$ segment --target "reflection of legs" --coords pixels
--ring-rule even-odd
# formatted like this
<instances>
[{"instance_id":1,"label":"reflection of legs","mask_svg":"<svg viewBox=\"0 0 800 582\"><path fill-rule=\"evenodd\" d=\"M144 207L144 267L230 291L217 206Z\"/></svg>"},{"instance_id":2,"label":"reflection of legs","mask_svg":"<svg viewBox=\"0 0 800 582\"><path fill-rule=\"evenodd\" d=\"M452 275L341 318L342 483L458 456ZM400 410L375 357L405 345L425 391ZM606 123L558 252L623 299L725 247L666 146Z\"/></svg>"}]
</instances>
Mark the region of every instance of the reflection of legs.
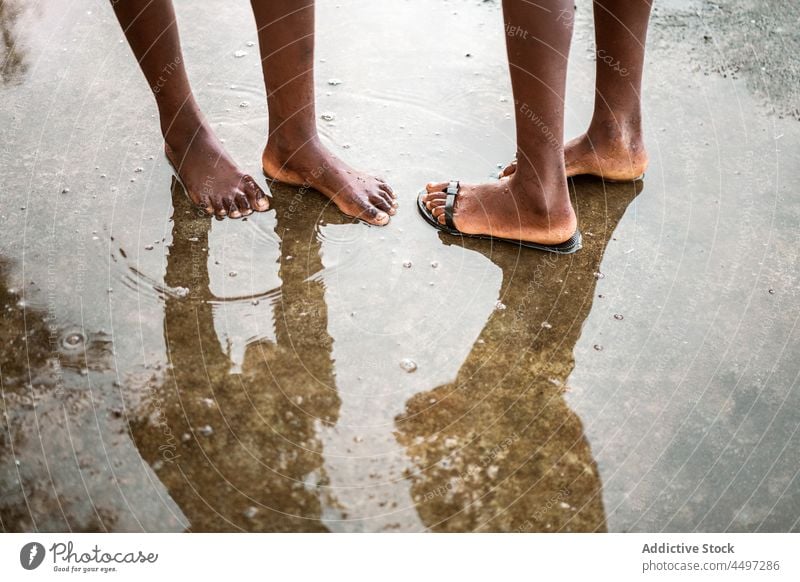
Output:
<instances>
[{"instance_id":1,"label":"reflection of legs","mask_svg":"<svg viewBox=\"0 0 800 582\"><path fill-rule=\"evenodd\" d=\"M229 215L235 218L256 210L267 210L268 204L265 195L250 176L243 174L229 156L203 116L194 98L184 66L175 16L171 0L128 0L112 3L118 19L156 99L167 156L181 177L193 202L206 210L219 216Z\"/></svg>"},{"instance_id":2,"label":"reflection of legs","mask_svg":"<svg viewBox=\"0 0 800 582\"><path fill-rule=\"evenodd\" d=\"M641 90L647 30L652 0L594 0L594 10L596 37L596 88L593 118L587 132L565 145L566 175L592 174L612 180L632 180L644 174L648 160L643 141L641 122ZM504 176L512 174L516 168L513 164L503 171Z\"/></svg>"},{"instance_id":3,"label":"reflection of legs","mask_svg":"<svg viewBox=\"0 0 800 582\"><path fill-rule=\"evenodd\" d=\"M576 218L569 199L566 182L563 148L564 99L567 63L572 30L572 19L562 17L566 11L572 11L572 0L548 0L537 3L503 0L506 31L521 31L507 34L507 48L516 110L517 142L519 165L512 177L499 183L462 187L455 206L454 223L463 233L484 234L547 244L560 243L570 238L575 232ZM447 184L430 184L424 201L441 223L445 223L444 213Z\"/></svg>"},{"instance_id":4,"label":"reflection of legs","mask_svg":"<svg viewBox=\"0 0 800 582\"><path fill-rule=\"evenodd\" d=\"M342 212L374 224L385 224L395 212L396 204L390 187L381 180L354 170L327 150L320 140L316 129L314 78L314 0L251 0L258 31L269 112L269 138L262 160L265 173L276 180L297 186L312 187L331 199Z\"/></svg>"},{"instance_id":5,"label":"reflection of legs","mask_svg":"<svg viewBox=\"0 0 800 582\"><path fill-rule=\"evenodd\" d=\"M162 418L177 437L174 463L165 463L158 474L191 522L193 531L237 530L268 531L323 531L319 490L299 486L312 474L323 484L321 445L317 436L317 422L335 422L340 404L333 386L331 355L332 342L327 334L323 284L311 276L322 268L317 237L307 235L316 223L307 216L318 216L325 201L309 198L319 203L313 210L301 203L289 208L284 195L275 201L277 228L282 237L281 260L282 300L273 307L277 345L267 342L252 344L246 351L241 374L230 374L231 361L220 346L214 321L215 297L211 294L208 267L210 219L196 216L187 200L176 190L174 196L173 242L167 259L166 284L171 288L185 287L191 290L187 297L166 296L164 329L170 363L165 383L153 392L161 404ZM136 441L145 458L152 462L165 438L160 428L144 423L133 426ZM254 307L247 301L241 315L269 319L266 300Z\"/></svg>"},{"instance_id":6,"label":"reflection of legs","mask_svg":"<svg viewBox=\"0 0 800 582\"><path fill-rule=\"evenodd\" d=\"M506 252L491 243L469 239L455 243L485 255L503 271L503 283L499 293L508 309L494 312L453 383L417 394L408 400L405 412L396 419L397 435L415 465L409 476L418 513L425 525L437 531L601 531L607 529L602 499L602 483L579 417L570 407L563 394L574 365L573 352L591 309L598 279L591 275L599 270L606 247L630 203L643 188L643 183L605 187L598 183L582 182L579 187L595 191L579 197L582 226L595 235L587 238L582 252L567 261L542 253L531 253L521 262L517 251Z\"/></svg>"}]
</instances>

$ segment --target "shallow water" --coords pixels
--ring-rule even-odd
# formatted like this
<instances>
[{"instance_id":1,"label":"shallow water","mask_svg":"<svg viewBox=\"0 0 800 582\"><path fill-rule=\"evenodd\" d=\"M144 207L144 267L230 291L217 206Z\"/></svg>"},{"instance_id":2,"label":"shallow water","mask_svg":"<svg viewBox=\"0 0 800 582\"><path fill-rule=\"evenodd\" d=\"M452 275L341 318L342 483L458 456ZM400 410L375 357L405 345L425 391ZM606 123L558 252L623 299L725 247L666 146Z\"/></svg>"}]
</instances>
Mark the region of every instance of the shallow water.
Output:
<instances>
[{"instance_id":1,"label":"shallow water","mask_svg":"<svg viewBox=\"0 0 800 582\"><path fill-rule=\"evenodd\" d=\"M320 2L317 65L320 114L335 114L320 125L327 143L351 163L383 174L400 194L401 211L386 229L350 223L318 197L274 186L271 211L239 222L204 219L191 209L163 157L154 105L107 3L60 0L43 3L3 2L0 24L15 42L3 64L0 116L3 176L0 245L1 368L4 423L0 438L0 526L3 530L252 531L797 531L800 527L798 222L799 123L770 115L741 79L703 74L703 52L672 42L672 25L695 27L693 2L668 2L655 17L645 98L651 165L644 183L611 185L576 179L572 191L586 241L582 252L565 258L439 235L415 214L415 192L431 178L488 179L515 151L500 9L496 2ZM200 102L236 159L256 176L267 123L255 33L247 2L177 2L187 63ZM567 134L579 134L591 114L593 69L588 2L579 3L568 99Z\"/></svg>"}]
</instances>

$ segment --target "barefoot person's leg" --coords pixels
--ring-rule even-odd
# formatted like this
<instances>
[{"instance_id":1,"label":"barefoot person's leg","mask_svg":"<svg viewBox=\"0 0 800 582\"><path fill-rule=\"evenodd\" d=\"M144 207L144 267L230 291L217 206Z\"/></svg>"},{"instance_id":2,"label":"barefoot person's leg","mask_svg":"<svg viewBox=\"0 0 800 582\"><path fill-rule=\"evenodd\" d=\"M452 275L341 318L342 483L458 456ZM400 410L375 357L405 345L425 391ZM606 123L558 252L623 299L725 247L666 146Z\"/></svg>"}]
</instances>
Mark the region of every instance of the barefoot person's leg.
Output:
<instances>
[{"instance_id":1,"label":"barefoot person's leg","mask_svg":"<svg viewBox=\"0 0 800 582\"><path fill-rule=\"evenodd\" d=\"M523 33L507 35L507 47L516 113L518 169L512 176L499 182L474 186L462 185L455 203L453 221L457 229L466 234L487 234L492 236L551 245L568 241L576 232L576 217L569 198L564 164L563 143L564 100L568 56L572 32L572 21L562 17L562 11L572 10L572 0L540 0L536 3L504 0L503 5L506 29ZM438 221L445 225L446 183L428 185L422 200Z\"/></svg>"},{"instance_id":2,"label":"barefoot person's leg","mask_svg":"<svg viewBox=\"0 0 800 582\"><path fill-rule=\"evenodd\" d=\"M596 33L597 63L595 103L593 117L587 132L567 144L565 148L567 175L592 174L613 180L632 180L641 176L647 167L648 159L643 140L641 106L641 90L645 51L645 43L652 0L594 0L594 14Z\"/></svg>"},{"instance_id":3,"label":"barefoot person's leg","mask_svg":"<svg viewBox=\"0 0 800 582\"><path fill-rule=\"evenodd\" d=\"M314 78L314 0L251 0L258 31L269 113L269 137L262 157L263 169L267 176L285 183L313 188L330 198L343 213L383 226L398 207L391 188L381 180L353 169L327 150L318 137L316 123Z\"/></svg>"},{"instance_id":4,"label":"barefoot person's leg","mask_svg":"<svg viewBox=\"0 0 800 582\"><path fill-rule=\"evenodd\" d=\"M241 171L227 153L203 116L194 98L184 66L172 0L121 0L112 3L117 17L156 99L167 156L181 178L192 201L211 214L235 218L268 208L268 199L252 178Z\"/></svg>"},{"instance_id":5,"label":"barefoot person's leg","mask_svg":"<svg viewBox=\"0 0 800 582\"><path fill-rule=\"evenodd\" d=\"M652 0L594 0L594 13L596 36L596 88L593 118L586 133L568 142L565 147L566 169L568 176L591 174L611 180L624 181L636 179L644 173L649 160L643 142L641 115L641 90L645 51L645 43ZM512 164L502 172L503 176L511 175L516 167Z\"/></svg>"}]
</instances>

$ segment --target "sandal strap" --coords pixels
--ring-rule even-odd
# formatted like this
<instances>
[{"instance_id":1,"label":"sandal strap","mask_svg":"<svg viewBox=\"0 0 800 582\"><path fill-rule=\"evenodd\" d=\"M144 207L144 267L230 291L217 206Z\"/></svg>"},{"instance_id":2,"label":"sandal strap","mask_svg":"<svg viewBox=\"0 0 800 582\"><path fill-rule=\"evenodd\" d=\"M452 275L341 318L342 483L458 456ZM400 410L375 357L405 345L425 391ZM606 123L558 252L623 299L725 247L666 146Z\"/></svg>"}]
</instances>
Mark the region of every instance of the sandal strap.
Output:
<instances>
[{"instance_id":1,"label":"sandal strap","mask_svg":"<svg viewBox=\"0 0 800 582\"><path fill-rule=\"evenodd\" d=\"M459 191L460 185L459 181L451 180L446 191L447 196L445 206L445 218L446 226L451 229L456 230L453 218L454 216L454 206L456 197Z\"/></svg>"}]
</instances>

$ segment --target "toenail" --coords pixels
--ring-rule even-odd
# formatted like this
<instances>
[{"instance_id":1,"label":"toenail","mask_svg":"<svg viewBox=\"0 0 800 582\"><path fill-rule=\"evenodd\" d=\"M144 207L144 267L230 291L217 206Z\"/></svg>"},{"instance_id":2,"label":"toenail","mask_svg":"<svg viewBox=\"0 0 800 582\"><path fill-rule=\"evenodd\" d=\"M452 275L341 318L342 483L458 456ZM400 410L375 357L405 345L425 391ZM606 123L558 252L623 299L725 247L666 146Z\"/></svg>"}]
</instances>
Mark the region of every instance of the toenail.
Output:
<instances>
[{"instance_id":1,"label":"toenail","mask_svg":"<svg viewBox=\"0 0 800 582\"><path fill-rule=\"evenodd\" d=\"M384 212L380 212L376 215L376 218L379 222L383 222L389 219L388 215Z\"/></svg>"}]
</instances>

